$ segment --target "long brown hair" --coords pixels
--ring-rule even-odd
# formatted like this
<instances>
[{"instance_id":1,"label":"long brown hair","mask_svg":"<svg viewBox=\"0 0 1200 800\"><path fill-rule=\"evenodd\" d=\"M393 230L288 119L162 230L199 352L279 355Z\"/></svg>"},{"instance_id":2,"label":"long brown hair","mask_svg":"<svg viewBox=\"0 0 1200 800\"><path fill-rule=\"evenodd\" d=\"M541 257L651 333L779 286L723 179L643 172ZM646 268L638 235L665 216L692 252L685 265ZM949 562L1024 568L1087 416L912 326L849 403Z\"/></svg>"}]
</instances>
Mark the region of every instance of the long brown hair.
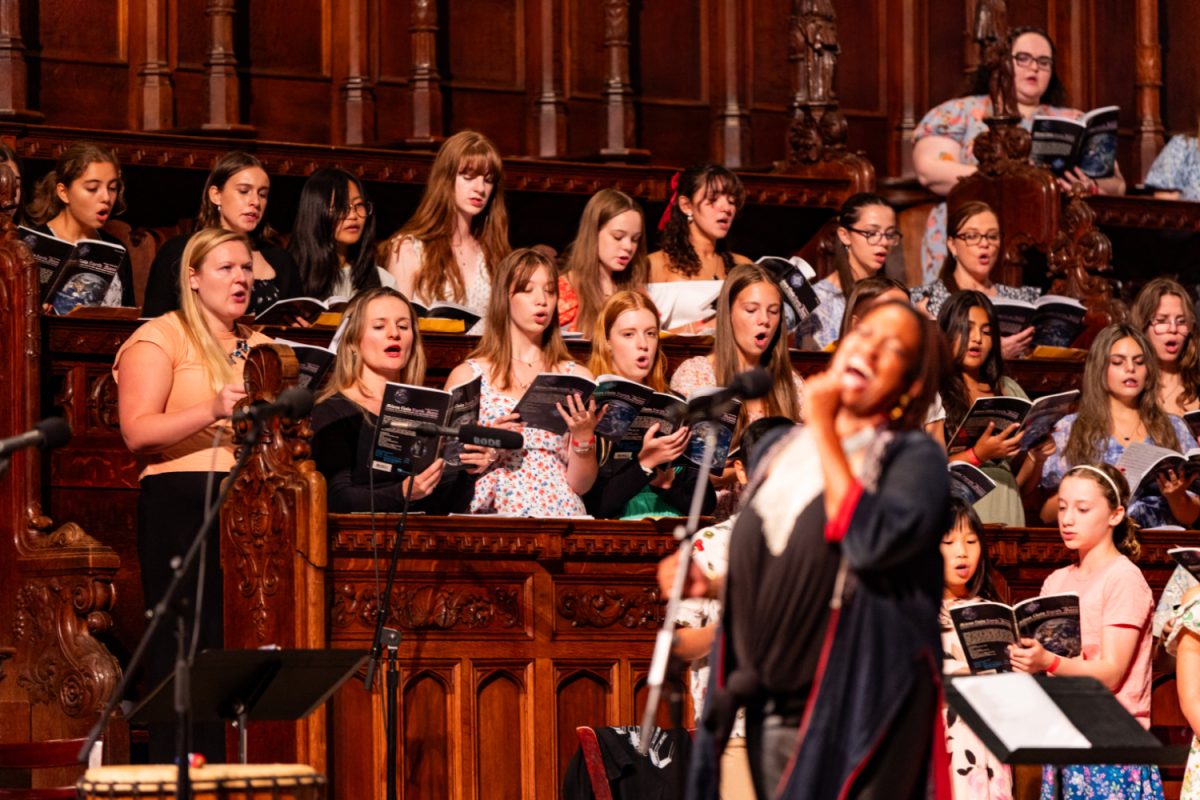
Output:
<instances>
[{"instance_id":1,"label":"long brown hair","mask_svg":"<svg viewBox=\"0 0 1200 800\"><path fill-rule=\"evenodd\" d=\"M448 299L462 303L466 297L466 287L451 248L457 210L455 199L456 178L460 173L472 177L482 175L493 180L493 190L486 205L470 222L471 233L481 245L488 274L495 279L498 264L509 252L508 225L503 186L503 167L501 157L495 145L483 134L465 129L449 137L439 149L431 168L426 188L416 212L402 228L381 244L377 256L380 263L386 263L388 248L393 241L408 238L421 242L423 254L414 289L417 298L429 301Z\"/></svg>"},{"instance_id":2,"label":"long brown hair","mask_svg":"<svg viewBox=\"0 0 1200 800\"><path fill-rule=\"evenodd\" d=\"M1174 296L1180 299L1188 329L1184 346L1179 355L1180 374L1182 389L1179 398L1181 406L1197 401L1200 388L1200 346L1197 342L1196 316L1191 298L1183 286L1171 278L1159 277L1148 282L1137 295L1131 310L1130 321L1133 326L1147 334L1163 296Z\"/></svg>"},{"instance_id":3,"label":"long brown hair","mask_svg":"<svg viewBox=\"0 0 1200 800\"><path fill-rule=\"evenodd\" d=\"M1111 419L1107 378L1109 359L1113 346L1122 339L1131 337L1142 350L1147 370L1146 382L1138 399L1138 414L1152 440L1158 446L1178 450L1180 444L1168 416L1157 403L1158 368L1152 347L1141 330L1127 324L1113 324L1102 329L1096 337L1088 353L1083 374L1078 415L1071 428L1064 454L1067 465L1093 464L1101 460L1111 433Z\"/></svg>"},{"instance_id":4,"label":"long brown hair","mask_svg":"<svg viewBox=\"0 0 1200 800\"><path fill-rule=\"evenodd\" d=\"M984 213L992 213L999 221L999 217L991 206L981 201L971 201L961 206L950 215L947 221L946 232L947 239L955 237L970 219ZM939 272L939 279L951 294L959 290L954 274L957 264L957 260L947 246L947 252Z\"/></svg>"},{"instance_id":5,"label":"long brown hair","mask_svg":"<svg viewBox=\"0 0 1200 800\"><path fill-rule=\"evenodd\" d=\"M731 382L739 367L738 351L732 325L732 307L738 296L746 289L758 283L766 283L779 292L777 285L768 271L758 264L739 264L733 268L724 282L718 299L713 348L713 366L717 384L723 386ZM772 387L766 398L766 414L772 416L785 416L798 421L802 413L802 399L797 389L788 349L788 339L781 309L780 320L769 344L760 359L760 365L772 375ZM747 408L743 405L739 423L739 433L745 422Z\"/></svg>"},{"instance_id":6,"label":"long brown hair","mask_svg":"<svg viewBox=\"0 0 1200 800\"><path fill-rule=\"evenodd\" d=\"M196 225L197 229L209 227L222 227L219 205L212 202L209 190L214 187L220 192L234 175L246 169L257 168L266 173L265 167L257 157L242 151L231 151L220 156L210 171L202 190L201 202ZM277 234L267 222L265 212L267 203L264 199L258 224L251 234L254 243L276 243Z\"/></svg>"},{"instance_id":7,"label":"long brown hair","mask_svg":"<svg viewBox=\"0 0 1200 800\"><path fill-rule=\"evenodd\" d=\"M513 350L509 328L511 295L532 278L539 266L547 271L550 291L557 292L558 271L554 261L543 253L533 248L520 248L507 255L496 268L491 295L484 323L483 333L478 344L468 357L486 359L492 364L489 379L500 390L507 390L513 382ZM552 370L571 359L551 308L550 320L542 336L541 346L545 369Z\"/></svg>"},{"instance_id":8,"label":"long brown hair","mask_svg":"<svg viewBox=\"0 0 1200 800\"><path fill-rule=\"evenodd\" d=\"M85 141L77 141L70 144L59 156L53 169L37 182L32 199L27 209L28 218L35 224L45 224L64 210L65 204L57 195L57 184L68 186L81 177L91 163L109 163L115 168L118 184L117 195L112 204L112 215L116 216L124 211L124 190L119 162L112 151L96 143Z\"/></svg>"},{"instance_id":9,"label":"long brown hair","mask_svg":"<svg viewBox=\"0 0 1200 800\"><path fill-rule=\"evenodd\" d=\"M668 269L691 278L699 273L701 266L700 260L690 240L690 221L678 203L682 196L694 201L697 196L713 197L722 194L730 195L736 210L741 209L745 199L745 189L737 175L723 166L711 163L703 163L689 167L676 175L663 230L661 246L665 254ZM727 278L734 267L734 260L726 238L716 242L716 250L722 257Z\"/></svg>"},{"instance_id":10,"label":"long brown hair","mask_svg":"<svg viewBox=\"0 0 1200 800\"><path fill-rule=\"evenodd\" d=\"M354 296L345 309L343 320L345 327L330 376L317 396L319 402L360 383L364 364L359 350L364 332L369 304L376 299L392 297L401 300L408 309L412 326L413 341L409 357L402 370L399 381L411 385L423 385L426 369L426 358L416 312L408 298L394 288L386 287L376 287L361 291Z\"/></svg>"},{"instance_id":11,"label":"long brown hair","mask_svg":"<svg viewBox=\"0 0 1200 800\"><path fill-rule=\"evenodd\" d=\"M852 326L856 315L859 319L871 308L876 304L877 299L888 291L895 290L908 294L908 289L904 284L897 280L881 274L866 278L855 283L847 298L840 327L839 340L847 334Z\"/></svg>"},{"instance_id":12,"label":"long brown hair","mask_svg":"<svg viewBox=\"0 0 1200 800\"><path fill-rule=\"evenodd\" d=\"M1121 521L1112 529L1112 538L1117 550L1132 560L1137 560L1141 551L1140 543L1137 538L1137 526L1128 514L1128 502L1130 491L1126 477L1115 466L1102 462L1097 464L1078 465L1068 470L1063 478L1080 478L1089 480L1099 487L1111 510L1123 507L1126 511ZM1103 476L1099 475L1096 471L1102 472ZM1108 477L1108 481L1104 480L1104 476Z\"/></svg>"},{"instance_id":13,"label":"long brown hair","mask_svg":"<svg viewBox=\"0 0 1200 800\"><path fill-rule=\"evenodd\" d=\"M566 277L580 300L575 329L586 332L592 328L606 299L601 292L599 276L602 269L598 256L599 233L612 219L626 212L635 211L643 222L643 230L632 258L625 270L611 274L615 292L627 289L639 289L647 283L648 271L645 220L641 207L633 198L623 192L606 188L599 191L589 200L582 214L577 234L567 251L564 269Z\"/></svg>"},{"instance_id":14,"label":"long brown hair","mask_svg":"<svg viewBox=\"0 0 1200 800\"><path fill-rule=\"evenodd\" d=\"M657 328L659 320L659 312L652 300L641 292L624 290L615 293L608 298L596 319L594 324L591 355L588 367L594 376L613 372L612 350L609 340L612 328L618 318L627 311L645 310L651 313ZM653 363L644 383L656 392L664 392L668 390L666 376L668 363L661 347L656 341Z\"/></svg>"},{"instance_id":15,"label":"long brown hair","mask_svg":"<svg viewBox=\"0 0 1200 800\"><path fill-rule=\"evenodd\" d=\"M848 236L852 235L851 230L858 225L863 211L868 207L880 206L894 212L892 206L880 195L868 192L861 192L853 195L845 201L837 215L837 228L846 230ZM839 239L833 250L833 257L843 298L848 298L856 283L849 260L849 245L843 245ZM876 274L882 274L882 269Z\"/></svg>"}]
</instances>

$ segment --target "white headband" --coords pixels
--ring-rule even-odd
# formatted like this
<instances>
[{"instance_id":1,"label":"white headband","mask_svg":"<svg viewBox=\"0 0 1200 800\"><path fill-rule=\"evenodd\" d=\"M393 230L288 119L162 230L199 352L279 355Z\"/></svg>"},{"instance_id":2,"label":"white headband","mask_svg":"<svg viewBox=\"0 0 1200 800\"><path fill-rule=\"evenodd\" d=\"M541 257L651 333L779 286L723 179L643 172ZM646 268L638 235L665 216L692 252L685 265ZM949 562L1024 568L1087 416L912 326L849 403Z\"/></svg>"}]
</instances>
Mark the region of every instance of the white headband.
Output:
<instances>
[{"instance_id":1,"label":"white headband","mask_svg":"<svg viewBox=\"0 0 1200 800\"><path fill-rule=\"evenodd\" d=\"M1068 475L1079 470L1087 470L1101 477L1113 490L1118 505L1124 505L1121 492L1112 477L1102 470L1092 465L1083 464L1072 467L1067 474Z\"/></svg>"}]
</instances>

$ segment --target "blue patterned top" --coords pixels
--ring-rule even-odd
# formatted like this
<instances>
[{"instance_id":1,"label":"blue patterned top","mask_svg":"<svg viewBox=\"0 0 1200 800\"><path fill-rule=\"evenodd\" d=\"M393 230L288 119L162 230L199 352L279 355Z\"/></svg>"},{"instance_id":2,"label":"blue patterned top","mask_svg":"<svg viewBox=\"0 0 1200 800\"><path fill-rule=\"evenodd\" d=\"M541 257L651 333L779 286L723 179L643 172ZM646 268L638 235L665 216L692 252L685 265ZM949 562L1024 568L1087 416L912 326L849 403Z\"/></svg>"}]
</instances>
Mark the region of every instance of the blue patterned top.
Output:
<instances>
[{"instance_id":1,"label":"blue patterned top","mask_svg":"<svg viewBox=\"0 0 1200 800\"><path fill-rule=\"evenodd\" d=\"M823 350L838 340L846 305L845 298L840 287L834 284L829 276L813 284L812 287L819 301L819 305L801 324L798 334L811 337L819 349Z\"/></svg>"},{"instance_id":2,"label":"blue patterned top","mask_svg":"<svg viewBox=\"0 0 1200 800\"><path fill-rule=\"evenodd\" d=\"M938 279L909 291L912 302L916 304L924 299L928 299L928 310L930 314L936 317L944 303L951 297L951 291ZM997 297L1032 302L1036 301L1041 295L1039 288L1026 286L1014 287L1003 284L994 284Z\"/></svg>"},{"instance_id":3,"label":"blue patterned top","mask_svg":"<svg viewBox=\"0 0 1200 800\"><path fill-rule=\"evenodd\" d=\"M1078 415L1073 413L1062 418L1051 434L1057 449L1044 463L1041 485L1048 489L1057 489L1069 467L1065 460L1064 455L1071 428ZM1174 518L1166 501L1161 495L1142 496L1129 505L1128 514L1140 527L1149 528L1179 524ZM1195 438L1181 418L1174 415L1167 415L1184 452L1195 445ZM1125 446L1110 435L1100 461L1114 466L1125 451ZM1157 444L1148 437L1144 443Z\"/></svg>"},{"instance_id":4,"label":"blue patterned top","mask_svg":"<svg viewBox=\"0 0 1200 800\"><path fill-rule=\"evenodd\" d=\"M1193 136L1175 135L1155 159L1144 180L1145 184L1156 189L1168 191L1180 191L1181 199L1191 201L1200 201L1200 140Z\"/></svg>"}]
</instances>

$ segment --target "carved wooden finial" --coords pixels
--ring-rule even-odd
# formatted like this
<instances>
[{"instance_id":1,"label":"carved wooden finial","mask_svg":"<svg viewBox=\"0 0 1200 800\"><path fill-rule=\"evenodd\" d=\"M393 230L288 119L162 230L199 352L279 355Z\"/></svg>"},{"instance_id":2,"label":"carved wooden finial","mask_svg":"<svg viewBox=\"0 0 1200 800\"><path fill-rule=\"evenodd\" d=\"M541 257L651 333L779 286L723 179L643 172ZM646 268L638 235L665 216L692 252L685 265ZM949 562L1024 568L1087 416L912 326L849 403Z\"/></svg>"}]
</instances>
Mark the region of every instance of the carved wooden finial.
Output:
<instances>
[{"instance_id":1,"label":"carved wooden finial","mask_svg":"<svg viewBox=\"0 0 1200 800\"><path fill-rule=\"evenodd\" d=\"M1087 331L1081 341L1087 344L1101 328L1112 323L1124 321L1127 316L1127 307L1115 295L1113 282L1101 275L1111 271L1112 244L1108 236L1096 226L1096 216L1080 188L1076 188L1066 199L1061 215L1060 231L1048 253L1048 271L1055 279L1050 289L1051 293L1065 295L1080 300L1088 311L1086 318Z\"/></svg>"}]
</instances>

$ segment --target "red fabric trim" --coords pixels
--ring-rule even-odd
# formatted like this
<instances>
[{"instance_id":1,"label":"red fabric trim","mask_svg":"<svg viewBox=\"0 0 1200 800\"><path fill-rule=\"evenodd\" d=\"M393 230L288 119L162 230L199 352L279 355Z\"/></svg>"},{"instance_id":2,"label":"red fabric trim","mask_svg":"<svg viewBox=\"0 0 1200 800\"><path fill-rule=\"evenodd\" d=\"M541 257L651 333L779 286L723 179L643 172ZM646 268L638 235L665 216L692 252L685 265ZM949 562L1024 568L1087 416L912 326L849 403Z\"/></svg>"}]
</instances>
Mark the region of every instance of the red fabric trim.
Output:
<instances>
[{"instance_id":1,"label":"red fabric trim","mask_svg":"<svg viewBox=\"0 0 1200 800\"><path fill-rule=\"evenodd\" d=\"M863 486L855 479L849 487L846 495L842 501L835 516L826 523L824 534L826 541L833 542L840 542L845 537L863 491Z\"/></svg>"}]
</instances>

